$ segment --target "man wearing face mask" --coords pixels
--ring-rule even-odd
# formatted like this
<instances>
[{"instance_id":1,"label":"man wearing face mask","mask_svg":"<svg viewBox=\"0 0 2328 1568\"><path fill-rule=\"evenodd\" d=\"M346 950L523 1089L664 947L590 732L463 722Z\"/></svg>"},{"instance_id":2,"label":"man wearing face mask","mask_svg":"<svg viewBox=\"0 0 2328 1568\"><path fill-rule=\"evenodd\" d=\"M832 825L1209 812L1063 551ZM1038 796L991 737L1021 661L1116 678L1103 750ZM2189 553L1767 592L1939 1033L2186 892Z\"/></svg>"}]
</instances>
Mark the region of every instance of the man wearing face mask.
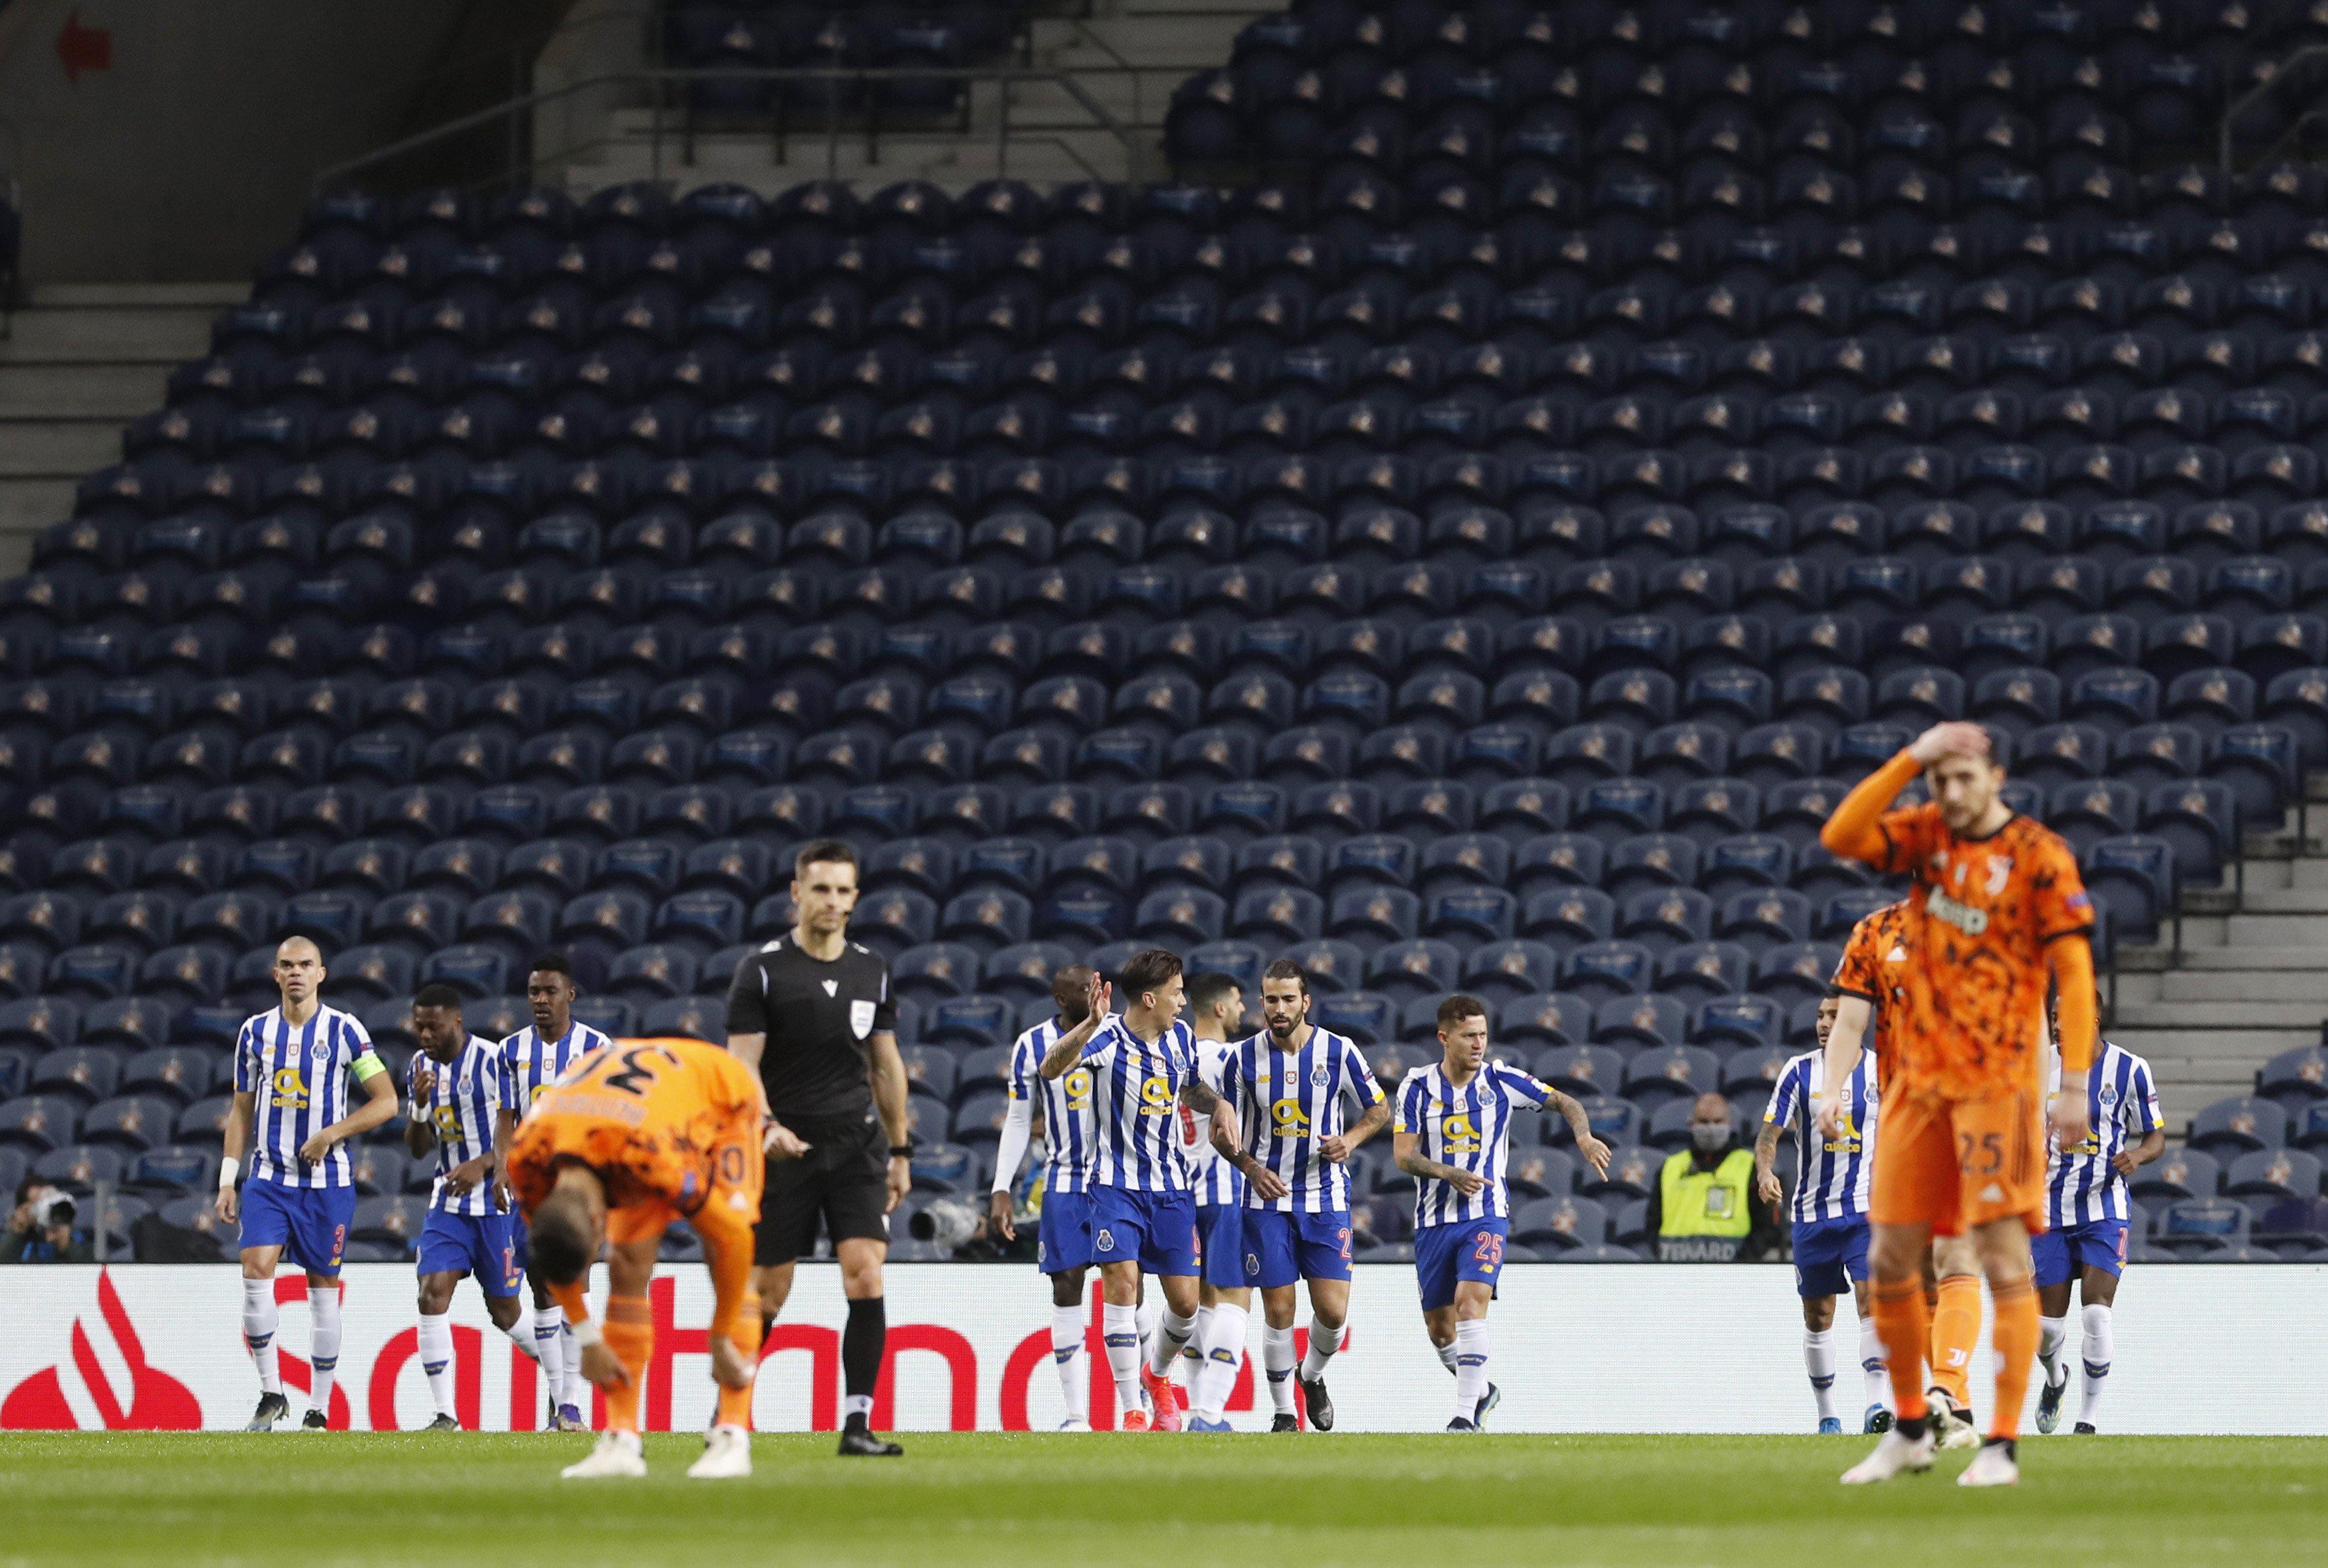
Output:
<instances>
[{"instance_id":1,"label":"man wearing face mask","mask_svg":"<svg viewBox=\"0 0 2328 1568\"><path fill-rule=\"evenodd\" d=\"M1706 1093L1694 1101L1690 1126L1691 1146L1670 1155L1647 1201L1647 1228L1657 1235L1660 1262L1727 1262L1760 1258L1770 1252L1777 1236L1775 1212L1753 1202L1754 1162L1751 1150L1738 1144L1730 1104L1720 1094Z\"/></svg>"}]
</instances>

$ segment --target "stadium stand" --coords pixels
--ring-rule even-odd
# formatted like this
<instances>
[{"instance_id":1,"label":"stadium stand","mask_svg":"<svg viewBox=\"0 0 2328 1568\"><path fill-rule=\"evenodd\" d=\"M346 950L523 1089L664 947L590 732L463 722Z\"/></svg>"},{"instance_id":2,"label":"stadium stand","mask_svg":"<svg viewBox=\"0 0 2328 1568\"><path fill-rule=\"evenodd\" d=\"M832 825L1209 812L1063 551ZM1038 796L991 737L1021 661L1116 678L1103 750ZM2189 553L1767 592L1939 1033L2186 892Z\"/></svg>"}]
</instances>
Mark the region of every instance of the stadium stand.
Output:
<instances>
[{"instance_id":1,"label":"stadium stand","mask_svg":"<svg viewBox=\"0 0 2328 1568\"><path fill-rule=\"evenodd\" d=\"M0 1150L76 1178L104 1167L155 1206L204 1186L235 1024L269 1001L264 944L305 931L332 954L332 995L399 1055L409 987L439 979L474 997L473 1028L516 1028L523 956L551 942L574 953L594 1025L715 1036L737 954L785 927L789 847L837 832L868 855L858 935L894 962L928 1187L976 1186L997 1138L1000 1042L1040 1013L1051 968L1162 941L1246 981L1287 952L1389 1077L1422 1060L1434 999L1460 984L1490 1000L1503 1048L1586 1101L1618 1163L1583 1178L1556 1122L1514 1163L1545 1258L1626 1257L1675 1104L1712 1090L1754 1116L1786 1052L1804 1048L1843 934L1886 894L1816 842L1842 791L1935 718L1976 718L2001 737L2017 804L2058 824L2081 854L2099 911L2098 955L2165 939L2189 891L2219 886L2328 757L2328 521L2315 448L2328 412L2328 178L2292 162L2239 175L2176 162L2256 62L2318 32L2298 7L1404 4L1314 4L1256 23L1172 108L1176 185L704 188L328 196L38 547L32 572L0 587ZM2318 1049L2281 1057L2144 1178L2156 1246L2177 1254L2314 1248L2328 1086ZM674 5L671 58L782 60L822 12ZM427 1178L385 1141L365 1150L363 1244L393 1256ZM1368 1161L1360 1235L1387 1257L1412 1234L1401 1173Z\"/></svg>"}]
</instances>

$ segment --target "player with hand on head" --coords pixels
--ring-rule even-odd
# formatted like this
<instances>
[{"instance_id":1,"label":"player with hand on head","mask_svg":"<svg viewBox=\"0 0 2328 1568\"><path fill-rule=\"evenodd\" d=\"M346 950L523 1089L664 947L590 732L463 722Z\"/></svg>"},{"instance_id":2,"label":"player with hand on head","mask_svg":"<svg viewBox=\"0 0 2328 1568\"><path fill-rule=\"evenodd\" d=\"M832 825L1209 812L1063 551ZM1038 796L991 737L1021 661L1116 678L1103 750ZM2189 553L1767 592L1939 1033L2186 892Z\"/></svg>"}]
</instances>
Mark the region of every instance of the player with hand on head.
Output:
<instances>
[{"instance_id":1,"label":"player with hand on head","mask_svg":"<svg viewBox=\"0 0 2328 1568\"><path fill-rule=\"evenodd\" d=\"M871 1432L870 1414L887 1337L883 1276L891 1214L911 1188L907 1079L896 1038L896 1010L887 962L845 934L859 894L858 855L845 841L814 840L796 852L790 890L795 912L793 928L737 964L728 999L728 1048L759 1074L772 1114L765 1207L756 1244L756 1289L765 1325L772 1325L790 1294L797 1258L814 1250L820 1225L831 1243L848 1306L841 1346L844 1394L840 1455L893 1457L904 1451Z\"/></svg>"},{"instance_id":2,"label":"player with hand on head","mask_svg":"<svg viewBox=\"0 0 2328 1568\"><path fill-rule=\"evenodd\" d=\"M394 1080L357 1019L320 1002L319 991L326 972L315 944L296 935L277 947L272 974L282 998L279 1005L244 1022L234 1052L234 1094L223 1131L223 1158L215 1209L221 1222L239 1222L243 1334L260 1381L261 1395L247 1431L268 1431L289 1413L279 1378L274 1274L285 1255L305 1271L311 1329L312 1387L304 1428L325 1428L343 1332L338 1276L357 1197L346 1143L390 1122L399 1111ZM364 1087L364 1101L351 1112L346 1082L352 1076ZM234 1181L247 1149L251 1169L239 1195Z\"/></svg>"},{"instance_id":3,"label":"player with hand on head","mask_svg":"<svg viewBox=\"0 0 2328 1568\"><path fill-rule=\"evenodd\" d=\"M436 1412L428 1430L458 1431L451 1369L454 1349L449 1313L454 1292L463 1275L474 1275L485 1297L489 1318L526 1356L539 1357L530 1324L521 1323L519 1294L522 1281L503 1160L508 1145L495 1135L509 1125L510 1088L499 1044L466 1031L460 994L446 984L430 984L415 994L410 1010L418 1049L411 1061L406 1146L416 1158L435 1154L436 1168L427 1216L418 1246L418 1349Z\"/></svg>"},{"instance_id":4,"label":"player with hand on head","mask_svg":"<svg viewBox=\"0 0 2328 1568\"><path fill-rule=\"evenodd\" d=\"M1850 791L1820 833L1828 851L1910 879L1898 1018L1883 1029L1883 1110L1871 1196L1874 1310L1900 1414L1870 1456L1842 1477L1845 1484L1865 1484L1929 1467L1936 1441L1921 1376L1929 1333L1920 1261L1933 1235L1971 1235L1995 1302L1995 1400L1987 1437L1957 1483L1976 1488L2016 1482L2018 1423L2040 1338L2029 1238L2046 1228L2045 1121L2067 1147L2087 1139L2089 1078L2096 1039L2090 906L2068 845L2002 799L2004 771L1977 724L1938 724ZM2061 993L2061 1086L2048 1112L2041 1026L2048 982ZM1896 796L1920 775L1932 798L1921 806L1890 810ZM1841 1136L1842 1102L1831 1097L1818 1113L1822 1138ZM1825 1080L1843 1081L1831 1038Z\"/></svg>"},{"instance_id":5,"label":"player with hand on head","mask_svg":"<svg viewBox=\"0 0 2328 1568\"><path fill-rule=\"evenodd\" d=\"M1447 1431L1477 1432L1501 1396L1488 1376L1488 1310L1494 1296L1508 1231L1509 1208L1506 1170L1511 1118L1517 1109L1554 1109L1566 1120L1582 1160L1604 1177L1611 1156L1575 1099L1488 1056L1488 1009L1478 998L1458 993L1441 1002L1437 1016L1441 1060L1411 1071L1397 1090L1394 1148L1397 1167L1417 1178L1415 1263L1427 1333L1457 1382L1456 1408Z\"/></svg>"},{"instance_id":6,"label":"player with hand on head","mask_svg":"<svg viewBox=\"0 0 2328 1568\"><path fill-rule=\"evenodd\" d=\"M2131 1209L2127 1183L2136 1171L2164 1153L2165 1138L2152 1068L2145 1059L2104 1039L2088 1085L2089 1137L2074 1145L2053 1141L2047 1164L2048 1229L2031 1243L2040 1308L2039 1360L2044 1375L2035 1419L2040 1432L2055 1432L2070 1375L2064 1350L2071 1285L2075 1282L2081 1302L2083 1386L2075 1433L2090 1434L2113 1357L2115 1296L2126 1261Z\"/></svg>"},{"instance_id":7,"label":"player with hand on head","mask_svg":"<svg viewBox=\"0 0 2328 1568\"><path fill-rule=\"evenodd\" d=\"M1039 1075L1040 1061L1060 1038L1090 1020L1095 977L1089 965L1073 964L1057 971L1051 988L1056 1017L1026 1029L1013 1044L1008 1069L1008 1104L990 1200L989 1227L1008 1241L1018 1237L1011 1190L1031 1141L1034 1104L1039 1095L1047 1151L1038 1222L1037 1263L1052 1286L1052 1357L1068 1412L1059 1430L1088 1432L1090 1385L1084 1354L1084 1295L1086 1272L1093 1261L1089 1196L1095 1127L1092 1074L1079 1066L1056 1080Z\"/></svg>"},{"instance_id":8,"label":"player with hand on head","mask_svg":"<svg viewBox=\"0 0 2328 1568\"><path fill-rule=\"evenodd\" d=\"M1843 1137L1827 1141L1816 1131L1817 1113L1830 1096L1822 1070L1823 1057L1845 999L1835 993L1822 1000L1816 1017L1819 1049L1802 1053L1787 1061L1776 1083L1754 1149L1757 1197L1775 1207L1786 1198L1773 1162L1781 1132L1791 1132L1798 1141L1799 1170L1792 1213L1793 1257L1805 1327L1804 1356L1817 1409L1817 1432L1838 1434L1843 1429L1832 1395L1836 1370L1833 1339L1835 1299L1849 1285L1860 1323L1860 1355L1865 1385L1863 1431L1887 1431L1891 1420L1883 1361L1871 1311L1868 1282L1869 1225L1866 1216L1878 1116L1878 1085L1874 1056L1863 1055L1843 1084Z\"/></svg>"},{"instance_id":9,"label":"player with hand on head","mask_svg":"<svg viewBox=\"0 0 2328 1568\"><path fill-rule=\"evenodd\" d=\"M1106 1014L1112 989L1095 978L1089 1018L1054 1043L1038 1066L1044 1079L1057 1080L1080 1066L1091 1071L1097 1115L1092 1203L1093 1248L1103 1275L1104 1342L1122 1412L1120 1431L1150 1430L1144 1394L1158 1386L1193 1332L1198 1302L1197 1223L1190 1176L1177 1127L1180 1109L1212 1117L1212 1146L1263 1193L1281 1194L1283 1183L1242 1151L1235 1116L1198 1075L1192 1029L1179 1017L1187 999L1181 961L1171 953L1146 949L1125 962L1121 978L1127 1006L1121 1015ZM1138 1305L1145 1274L1158 1275L1165 1299L1165 1313L1144 1359L1137 1321ZM1170 1404L1169 1385L1157 1413Z\"/></svg>"},{"instance_id":10,"label":"player with hand on head","mask_svg":"<svg viewBox=\"0 0 2328 1568\"><path fill-rule=\"evenodd\" d=\"M608 1035L573 1019L572 1008L577 991L569 961L558 953L538 954L528 968L527 996L533 1023L502 1040L498 1047L509 1098L497 1118L493 1147L504 1152L511 1147L516 1123L540 1094L581 1058L613 1043ZM525 1225L512 1204L503 1203L511 1214L519 1263L530 1275L532 1336L551 1408L550 1429L560 1431L587 1431L589 1424L582 1410L584 1386L573 1330L539 1273L531 1270Z\"/></svg>"},{"instance_id":11,"label":"player with hand on head","mask_svg":"<svg viewBox=\"0 0 2328 1568\"><path fill-rule=\"evenodd\" d=\"M1311 997L1306 974L1296 962L1281 959L1264 970L1262 996L1264 1028L1230 1050L1221 1066L1219 1088L1244 1126L1245 1151L1282 1181L1287 1192L1274 1198L1245 1193L1240 1278L1261 1291L1265 1323L1264 1366L1275 1409L1272 1431L1294 1429L1293 1385L1297 1379L1312 1428L1330 1432L1336 1417L1323 1375L1344 1340L1352 1268L1348 1163L1351 1154L1389 1123L1391 1108L1360 1049L1347 1038L1309 1022ZM1235 1363L1208 1349L1200 1407L1215 1430L1228 1430L1220 1412L1236 1376ZM1293 1343L1296 1282L1306 1285L1312 1311L1309 1342L1297 1371ZM1216 1322L1219 1344L1243 1346L1245 1313L1240 1300L1232 1323ZM1353 1103L1360 1110L1355 1123L1347 1119Z\"/></svg>"},{"instance_id":12,"label":"player with hand on head","mask_svg":"<svg viewBox=\"0 0 2328 1568\"><path fill-rule=\"evenodd\" d=\"M672 1220L684 1219L700 1240L716 1296L708 1337L718 1399L715 1422L689 1475L701 1479L749 1476L751 1399L762 1335L762 1319L753 1290L753 1235L759 1215L768 1120L758 1078L729 1052L695 1039L631 1039L582 1059L566 1076L540 1094L517 1130L508 1158L509 1180L528 1225L532 1261L576 1330L583 1376L605 1394L606 1427L589 1455L561 1471L569 1479L644 1476L639 1413L642 1383L653 1348L653 1322L648 1295L662 1235ZM589 1317L585 1291L588 1269L605 1249L611 1287L604 1329Z\"/></svg>"}]
</instances>

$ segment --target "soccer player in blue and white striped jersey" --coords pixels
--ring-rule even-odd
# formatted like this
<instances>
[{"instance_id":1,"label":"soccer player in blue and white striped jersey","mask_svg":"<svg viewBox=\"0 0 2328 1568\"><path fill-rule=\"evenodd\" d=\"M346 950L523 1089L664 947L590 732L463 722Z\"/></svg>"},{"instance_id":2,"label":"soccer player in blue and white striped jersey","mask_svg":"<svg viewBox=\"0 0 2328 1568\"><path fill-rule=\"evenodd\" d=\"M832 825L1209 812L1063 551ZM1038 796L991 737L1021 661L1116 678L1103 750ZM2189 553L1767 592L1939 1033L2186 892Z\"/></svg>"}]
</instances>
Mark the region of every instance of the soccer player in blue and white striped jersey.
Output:
<instances>
[{"instance_id":1,"label":"soccer player in blue and white striped jersey","mask_svg":"<svg viewBox=\"0 0 2328 1568\"><path fill-rule=\"evenodd\" d=\"M2111 1312L2126 1256L2131 1211L2126 1180L2136 1170L2164 1153L2164 1133L2152 1068L2145 1059L2104 1039L2088 1079L2089 1136L2064 1149L2055 1138L2049 1148L2047 1231L2031 1240L2040 1309L2040 1360L2045 1376L2040 1393L2036 1423L2042 1433L2055 1431L2070 1371L2061 1352L2067 1337L2067 1313L2073 1278L2081 1300L2083 1385L2076 1433L2090 1433L2110 1366L2115 1341ZM2060 1093L2058 1057L2050 1088Z\"/></svg>"},{"instance_id":2,"label":"soccer player in blue and white striped jersey","mask_svg":"<svg viewBox=\"0 0 2328 1568\"><path fill-rule=\"evenodd\" d=\"M1774 1206L1784 1200L1783 1186L1772 1167L1780 1134L1789 1131L1796 1139L1800 1166L1792 1209L1792 1246L1805 1327L1804 1353L1822 1434L1843 1431L1834 1401L1835 1362L1833 1335L1835 1299L1848 1284L1855 1299L1864 1390L1863 1432L1888 1429L1888 1376L1881 1342L1875 1334L1869 1291L1870 1222L1867 1217L1878 1115L1876 1056L1863 1052L1844 1083L1841 1136L1830 1141L1820 1136L1817 1118L1827 1095L1824 1082L1824 1055L1844 999L1832 994L1822 1000L1816 1014L1817 1047L1788 1060L1774 1086L1755 1147L1757 1197Z\"/></svg>"},{"instance_id":3,"label":"soccer player in blue and white striped jersey","mask_svg":"<svg viewBox=\"0 0 2328 1568\"><path fill-rule=\"evenodd\" d=\"M1052 997L1056 1015L1023 1031L1013 1044L1008 1069L1008 1103L990 1200L990 1229L1009 1241L1017 1238L1013 1188L1031 1141L1036 1102L1040 1099L1047 1152L1037 1206L1037 1268L1050 1279L1052 1290L1052 1352L1068 1412L1060 1430L1089 1432L1089 1377L1085 1361L1083 1304L1086 1271L1093 1261L1089 1190L1094 1135L1092 1071L1079 1065L1055 1080L1040 1075L1041 1061L1059 1038L1084 1022L1090 1009L1094 972L1084 964L1062 967L1053 977Z\"/></svg>"},{"instance_id":4,"label":"soccer player in blue and white striped jersey","mask_svg":"<svg viewBox=\"0 0 2328 1568\"><path fill-rule=\"evenodd\" d=\"M573 1019L572 1007L577 992L569 962L560 953L546 953L535 957L529 969L527 993L533 1023L501 1041L498 1047L509 1096L495 1127L494 1148L504 1151L512 1146L515 1123L530 1110L536 1097L583 1058L613 1044L609 1036ZM550 1406L549 1429L560 1431L588 1431L582 1407L585 1391L574 1332L545 1282L536 1273L531 1281L530 1331ZM530 1274L525 1224L513 1205L509 1205L519 1263Z\"/></svg>"},{"instance_id":5,"label":"soccer player in blue and white striped jersey","mask_svg":"<svg viewBox=\"0 0 2328 1568\"><path fill-rule=\"evenodd\" d=\"M427 1213L418 1245L418 1354L437 1412L428 1430L457 1430L451 1367L453 1341L449 1313L453 1292L463 1275L474 1275L484 1294L490 1319L528 1357L539 1357L530 1325L521 1325L519 1291L522 1277L513 1229L516 1221L506 1178L506 1142L496 1143L496 1130L506 1125L512 1094L500 1045L466 1030L460 994L446 984L430 984L415 994L411 1009L413 1034L419 1048L411 1060L407 1146L416 1158L435 1154L436 1166Z\"/></svg>"},{"instance_id":6,"label":"soccer player in blue and white striped jersey","mask_svg":"<svg viewBox=\"0 0 2328 1568\"><path fill-rule=\"evenodd\" d=\"M1284 1180L1290 1191L1277 1199L1246 1196L1241 1281L1261 1291L1265 1326L1264 1366L1275 1410L1272 1431L1293 1430L1295 1283L1306 1282L1313 1312L1307 1350L1299 1366L1299 1381L1312 1427L1331 1431L1335 1415L1322 1375L1341 1344L1347 1314L1351 1250L1347 1160L1353 1152L1390 1122L1390 1105L1355 1042L1308 1021L1311 998L1305 972L1291 961L1279 960L1263 972L1262 1004L1265 1028L1232 1049L1222 1067L1219 1087L1244 1127L1246 1151ZM1236 1367L1209 1357L1206 1394L1225 1401ZM1241 1314L1235 1341L1244 1338Z\"/></svg>"},{"instance_id":7,"label":"soccer player in blue and white striped jersey","mask_svg":"<svg viewBox=\"0 0 2328 1568\"><path fill-rule=\"evenodd\" d=\"M302 1425L325 1428L342 1335L338 1277L357 1196L344 1143L393 1119L398 1108L395 1084L358 1019L319 1001L325 970L319 949L308 938L294 936L278 945L272 972L282 1002L243 1024L235 1047L235 1091L223 1131L223 1155L216 1211L222 1222L240 1222L244 1335L263 1389L249 1431L268 1431L289 1413L279 1379L274 1273L285 1254L306 1272L311 1329L312 1402ZM352 1075L364 1087L364 1102L351 1111L346 1084ZM234 1181L247 1149L250 1171L239 1195Z\"/></svg>"},{"instance_id":8,"label":"soccer player in blue and white striped jersey","mask_svg":"<svg viewBox=\"0 0 2328 1568\"><path fill-rule=\"evenodd\" d=\"M1210 1146L1211 1117L1182 1110L1178 1118L1182 1151L1189 1165L1200 1244L1199 1304L1194 1333L1171 1369L1187 1379L1190 1431L1229 1431L1217 1407L1208 1413L1199 1392L1207 1381L1201 1376L1216 1338L1229 1365L1229 1386L1243 1358L1248 1300L1243 1269L1244 1178ZM1197 1074L1207 1086L1219 1094L1232 1035L1243 1033L1244 1000L1241 988L1230 975L1210 971L1187 977L1188 1019L1197 1056ZM1225 1297L1232 1310L1216 1336L1214 1325ZM1143 1340L1152 1332L1143 1312Z\"/></svg>"},{"instance_id":9,"label":"soccer player in blue and white striped jersey","mask_svg":"<svg viewBox=\"0 0 2328 1568\"><path fill-rule=\"evenodd\" d=\"M1605 1175L1611 1152L1592 1132L1577 1100L1488 1056L1488 1009L1478 998L1458 993L1444 1000L1436 1012L1442 1060L1411 1071L1397 1090L1394 1126L1395 1163L1417 1180L1415 1262L1427 1332L1457 1380L1456 1408L1448 1431L1477 1431L1501 1395L1488 1377L1488 1344L1486 1321L1508 1235L1508 1198L1505 1175L1511 1116L1520 1109L1554 1109L1567 1121L1580 1154L1598 1174Z\"/></svg>"},{"instance_id":10,"label":"soccer player in blue and white striped jersey","mask_svg":"<svg viewBox=\"0 0 2328 1568\"><path fill-rule=\"evenodd\" d=\"M1213 1116L1212 1145L1270 1196L1281 1189L1282 1183L1242 1151L1235 1117L1197 1075L1193 1031L1178 1019L1186 1000L1181 960L1169 952L1146 949L1125 962L1121 978L1128 1006L1120 1017L1106 1012L1112 988L1095 978L1089 1017L1054 1041L1039 1066L1041 1076L1056 1081L1080 1064L1093 1073L1095 1137L1092 1193L1093 1248L1103 1274L1104 1341L1123 1414L1121 1431L1150 1430L1142 1393L1165 1387L1156 1413L1173 1421L1166 1370L1193 1333L1198 1303L1196 1221L1190 1174L1177 1138L1178 1108ZM1143 1366L1136 1314L1144 1272L1159 1276L1166 1310Z\"/></svg>"}]
</instances>

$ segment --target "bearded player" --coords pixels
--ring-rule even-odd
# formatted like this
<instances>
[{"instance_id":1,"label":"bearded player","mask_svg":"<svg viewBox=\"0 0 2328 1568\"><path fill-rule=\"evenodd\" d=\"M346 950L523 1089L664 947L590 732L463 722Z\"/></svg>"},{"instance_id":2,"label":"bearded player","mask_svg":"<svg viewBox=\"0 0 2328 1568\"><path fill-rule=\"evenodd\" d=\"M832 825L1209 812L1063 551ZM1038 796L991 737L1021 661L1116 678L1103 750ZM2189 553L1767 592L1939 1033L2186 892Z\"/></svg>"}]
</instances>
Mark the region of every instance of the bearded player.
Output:
<instances>
[{"instance_id":1,"label":"bearded player","mask_svg":"<svg viewBox=\"0 0 2328 1568\"><path fill-rule=\"evenodd\" d=\"M763 1326L752 1282L754 1228L758 1219L769 1120L756 1074L728 1052L701 1041L672 1038L622 1041L594 1055L539 1096L519 1127L509 1158L509 1179L529 1225L532 1263L574 1327L584 1376L605 1394L606 1428L590 1455L562 1471L568 1479L644 1476L638 1405L654 1336L648 1293L663 1231L683 1217L700 1238L716 1293L709 1341L718 1393L716 1422L690 1476L720 1479L750 1475L750 1404ZM606 1246L611 1288L604 1329L588 1316L585 1295L587 1270Z\"/></svg>"},{"instance_id":2,"label":"bearded player","mask_svg":"<svg viewBox=\"0 0 2328 1568\"><path fill-rule=\"evenodd\" d=\"M2038 1348L2039 1327L2029 1237L2046 1229L2046 1078L2041 1025L2049 980L2060 992L2061 1093L2051 1096L2050 1124L2065 1147L2087 1137L2088 1080L2096 1035L2090 906L2067 844L2001 799L2004 774L1981 727L1955 722L1936 726L1851 791L1821 832L1829 851L1910 878L1898 1026L1885 1034L1883 1128L1875 1156L1872 1192L1873 1309L1899 1411L1896 1424L1843 1480L1862 1485L1930 1466L1936 1441L1922 1373L1929 1327L1920 1260L1933 1235L1971 1236L1995 1301L1995 1394L1987 1437L1957 1482L1979 1488L2016 1482L2018 1424ZM1920 775L1932 798L1923 805L1892 811L1894 799ZM1843 1103L1831 1097L1820 1109L1821 1135L1840 1136ZM1825 1081L1844 1076L1830 1056Z\"/></svg>"}]
</instances>

